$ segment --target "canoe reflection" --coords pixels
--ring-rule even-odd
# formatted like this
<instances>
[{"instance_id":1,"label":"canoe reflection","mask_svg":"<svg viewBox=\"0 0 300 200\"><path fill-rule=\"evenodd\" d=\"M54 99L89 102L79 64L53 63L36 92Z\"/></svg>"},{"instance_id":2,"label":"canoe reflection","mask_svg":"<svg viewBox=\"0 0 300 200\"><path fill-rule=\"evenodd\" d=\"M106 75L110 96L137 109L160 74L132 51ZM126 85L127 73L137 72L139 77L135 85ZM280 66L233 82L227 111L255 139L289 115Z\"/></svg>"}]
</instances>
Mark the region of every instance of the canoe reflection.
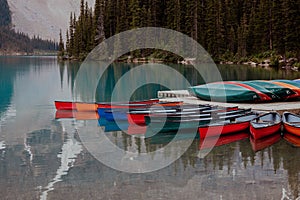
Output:
<instances>
[{"instance_id":1,"label":"canoe reflection","mask_svg":"<svg viewBox=\"0 0 300 200\"><path fill-rule=\"evenodd\" d=\"M286 131L283 135L283 138L289 143L296 147L300 147L300 137L289 133L287 132Z\"/></svg>"},{"instance_id":2,"label":"canoe reflection","mask_svg":"<svg viewBox=\"0 0 300 200\"><path fill-rule=\"evenodd\" d=\"M274 133L276 134L273 134L269 136L259 139L255 139L252 137L250 137L250 141L252 148L252 150L256 152L257 151L263 150L264 149L276 143L281 139L281 135L278 133Z\"/></svg>"},{"instance_id":3,"label":"canoe reflection","mask_svg":"<svg viewBox=\"0 0 300 200\"><path fill-rule=\"evenodd\" d=\"M81 111L63 110L57 110L55 114L55 119L65 119L76 118L78 120L94 120L99 118L98 113L94 111L87 111L89 112Z\"/></svg>"},{"instance_id":4,"label":"canoe reflection","mask_svg":"<svg viewBox=\"0 0 300 200\"><path fill-rule=\"evenodd\" d=\"M231 143L248 138L249 138L249 133L245 132L242 132L238 133L230 134L226 135L222 135L219 137L207 137L203 139L200 139L199 146L199 150L207 149L208 148L212 148L216 146L220 146Z\"/></svg>"}]
</instances>

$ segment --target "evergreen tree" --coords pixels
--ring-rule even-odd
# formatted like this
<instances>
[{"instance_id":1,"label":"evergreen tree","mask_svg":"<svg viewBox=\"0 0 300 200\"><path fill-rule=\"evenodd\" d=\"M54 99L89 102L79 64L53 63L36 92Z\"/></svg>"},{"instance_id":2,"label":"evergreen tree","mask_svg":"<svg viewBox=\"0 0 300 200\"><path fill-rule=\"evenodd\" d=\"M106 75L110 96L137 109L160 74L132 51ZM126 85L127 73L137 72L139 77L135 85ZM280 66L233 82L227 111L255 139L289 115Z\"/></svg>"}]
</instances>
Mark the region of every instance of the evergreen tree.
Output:
<instances>
[{"instance_id":1,"label":"evergreen tree","mask_svg":"<svg viewBox=\"0 0 300 200\"><path fill-rule=\"evenodd\" d=\"M67 29L66 34L66 52L68 53L70 50L70 43L69 32Z\"/></svg>"},{"instance_id":2,"label":"evergreen tree","mask_svg":"<svg viewBox=\"0 0 300 200\"><path fill-rule=\"evenodd\" d=\"M213 58L219 58L225 54L236 55L240 57L249 56L271 50L284 56L288 52L292 55L300 56L299 50L300 16L298 12L300 5L299 1L289 0L255 0L251 1L229 0L170 0L166 1L152 0L96 0L94 10L88 7L87 1L80 0L80 13L77 20L75 13L71 13L66 47L69 57L84 58L90 50L101 42L107 37L111 37L120 32L140 27L152 26L157 27L164 27L179 31L190 36L197 41L211 54ZM134 56L145 56L158 52L151 50L136 51ZM119 39L115 44L115 49L122 48L123 45ZM132 38L131 44L135 45L136 39Z\"/></svg>"},{"instance_id":3,"label":"evergreen tree","mask_svg":"<svg viewBox=\"0 0 300 200\"><path fill-rule=\"evenodd\" d=\"M60 38L59 41L59 47L58 52L59 50L59 56L62 57L64 56L64 43L62 37L62 33L60 29L59 38Z\"/></svg>"}]
</instances>

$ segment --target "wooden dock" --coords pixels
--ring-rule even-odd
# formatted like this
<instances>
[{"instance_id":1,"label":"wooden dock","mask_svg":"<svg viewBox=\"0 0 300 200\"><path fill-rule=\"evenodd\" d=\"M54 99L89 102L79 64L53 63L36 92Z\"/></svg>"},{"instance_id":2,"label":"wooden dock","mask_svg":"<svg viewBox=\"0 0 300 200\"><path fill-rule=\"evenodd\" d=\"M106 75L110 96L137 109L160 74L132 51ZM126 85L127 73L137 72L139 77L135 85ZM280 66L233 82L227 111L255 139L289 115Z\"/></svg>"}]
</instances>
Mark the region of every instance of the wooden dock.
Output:
<instances>
[{"instance_id":1,"label":"wooden dock","mask_svg":"<svg viewBox=\"0 0 300 200\"><path fill-rule=\"evenodd\" d=\"M183 103L192 104L206 104L222 106L237 106L240 108L246 108L244 109L251 108L252 110L261 111L276 111L280 113L281 114L285 111L293 112L296 113L300 113L300 101L282 102L259 103L232 103L214 102L201 100L195 97L191 96L187 90L176 90L174 91L158 91L158 98L160 98L162 102L163 101L177 101L179 100L185 102Z\"/></svg>"}]
</instances>

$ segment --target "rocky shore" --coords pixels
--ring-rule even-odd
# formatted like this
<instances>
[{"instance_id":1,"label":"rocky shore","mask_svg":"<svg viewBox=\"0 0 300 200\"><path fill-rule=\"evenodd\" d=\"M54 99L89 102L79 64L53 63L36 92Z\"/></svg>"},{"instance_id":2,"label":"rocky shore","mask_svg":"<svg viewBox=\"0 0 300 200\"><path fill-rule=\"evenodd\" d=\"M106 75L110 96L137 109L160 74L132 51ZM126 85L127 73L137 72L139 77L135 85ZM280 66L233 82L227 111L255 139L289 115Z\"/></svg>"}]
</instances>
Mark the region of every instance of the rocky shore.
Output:
<instances>
[{"instance_id":1,"label":"rocky shore","mask_svg":"<svg viewBox=\"0 0 300 200\"><path fill-rule=\"evenodd\" d=\"M286 59L280 58L276 60L272 60L271 58L267 58L260 61L251 61L253 60L241 62L225 61L221 61L220 64L234 64L249 65L255 67L267 67L265 68L271 67L280 68L284 69L297 71L300 70L300 64L298 59L296 58L290 58Z\"/></svg>"}]
</instances>

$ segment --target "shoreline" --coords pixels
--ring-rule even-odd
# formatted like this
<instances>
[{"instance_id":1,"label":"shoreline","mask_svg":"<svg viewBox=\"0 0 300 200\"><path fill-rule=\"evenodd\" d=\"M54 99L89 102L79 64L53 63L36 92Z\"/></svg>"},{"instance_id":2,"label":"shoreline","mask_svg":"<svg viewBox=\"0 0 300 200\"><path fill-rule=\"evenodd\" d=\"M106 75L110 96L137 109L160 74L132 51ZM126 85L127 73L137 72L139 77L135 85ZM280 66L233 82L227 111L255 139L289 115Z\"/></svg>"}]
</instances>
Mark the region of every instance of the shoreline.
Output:
<instances>
[{"instance_id":1,"label":"shoreline","mask_svg":"<svg viewBox=\"0 0 300 200\"><path fill-rule=\"evenodd\" d=\"M0 50L0 56L57 56L57 52L49 51L37 50L33 52L9 52Z\"/></svg>"},{"instance_id":2,"label":"shoreline","mask_svg":"<svg viewBox=\"0 0 300 200\"><path fill-rule=\"evenodd\" d=\"M212 59L215 64L232 65L246 65L256 67L282 69L297 71L300 69L300 61L296 57L292 57L284 59L283 57L279 56L272 57L260 58L255 57L247 58L242 58L238 60L233 61L232 59L223 59L225 60ZM208 60L207 62L203 61L197 61L196 58L182 58L181 60L177 59L166 59L162 58L144 57L136 57L129 56L125 57L120 57L113 62L130 63L168 63L188 65L193 65L199 63L212 63ZM62 56L57 56L60 61L83 61L78 58L65 56L61 57Z\"/></svg>"}]
</instances>

